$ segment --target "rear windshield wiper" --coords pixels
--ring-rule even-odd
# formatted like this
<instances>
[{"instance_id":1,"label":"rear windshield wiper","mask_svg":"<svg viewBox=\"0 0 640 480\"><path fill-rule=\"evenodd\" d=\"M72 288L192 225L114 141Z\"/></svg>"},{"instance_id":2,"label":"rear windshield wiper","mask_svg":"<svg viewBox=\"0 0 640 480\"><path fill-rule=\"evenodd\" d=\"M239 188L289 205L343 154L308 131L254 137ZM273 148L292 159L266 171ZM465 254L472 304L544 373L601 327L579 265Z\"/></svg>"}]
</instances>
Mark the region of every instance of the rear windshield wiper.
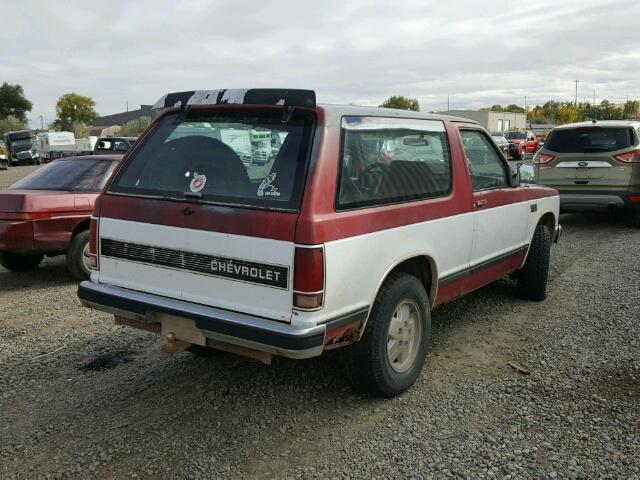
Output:
<instances>
[{"instance_id":1,"label":"rear windshield wiper","mask_svg":"<svg viewBox=\"0 0 640 480\"><path fill-rule=\"evenodd\" d=\"M203 197L202 193L198 192L192 192L188 191L190 192L185 192L184 191L183 196L187 198L197 199L201 200Z\"/></svg>"}]
</instances>

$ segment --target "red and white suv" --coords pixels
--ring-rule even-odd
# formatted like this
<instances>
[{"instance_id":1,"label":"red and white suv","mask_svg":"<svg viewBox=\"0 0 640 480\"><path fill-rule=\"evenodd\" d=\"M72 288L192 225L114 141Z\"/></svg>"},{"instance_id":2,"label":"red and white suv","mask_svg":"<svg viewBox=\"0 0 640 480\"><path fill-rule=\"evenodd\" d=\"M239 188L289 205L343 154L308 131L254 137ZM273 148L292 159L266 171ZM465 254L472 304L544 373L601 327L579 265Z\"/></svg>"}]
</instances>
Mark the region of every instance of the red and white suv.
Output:
<instances>
[{"instance_id":1,"label":"red and white suv","mask_svg":"<svg viewBox=\"0 0 640 480\"><path fill-rule=\"evenodd\" d=\"M317 106L313 91L255 89L185 92L164 96L157 106L168 107L130 151L97 202L91 227L91 249L95 265L90 282L81 283L78 294L84 305L116 314L116 322L164 334L172 347L212 347L269 361L272 354L296 358L316 357L326 350L348 345L351 379L358 389L387 397L399 394L416 382L430 349L430 310L506 275L515 274L520 297L535 300L545 299L551 241L558 236L559 193L549 188L520 184L486 131L476 123L463 119L388 109L347 106ZM270 139L268 162L253 162L255 149L265 150L265 138Z\"/></svg>"}]
</instances>

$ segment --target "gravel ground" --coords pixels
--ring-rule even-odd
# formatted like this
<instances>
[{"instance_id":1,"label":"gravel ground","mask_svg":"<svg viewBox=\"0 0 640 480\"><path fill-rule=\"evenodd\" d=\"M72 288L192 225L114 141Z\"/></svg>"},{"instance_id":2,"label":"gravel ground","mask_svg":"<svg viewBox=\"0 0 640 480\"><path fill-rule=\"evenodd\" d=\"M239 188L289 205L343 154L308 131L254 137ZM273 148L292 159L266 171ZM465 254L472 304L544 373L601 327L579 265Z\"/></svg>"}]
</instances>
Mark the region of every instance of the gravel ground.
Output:
<instances>
[{"instance_id":1,"label":"gravel ground","mask_svg":"<svg viewBox=\"0 0 640 480\"><path fill-rule=\"evenodd\" d=\"M75 296L76 285L66 272L62 258L49 259L35 271L19 274L0 271L0 478L167 478L625 478L640 479L640 231L610 216L562 216L565 233L560 244L553 247L549 298L541 304L516 300L512 281L501 280L433 312L434 342L432 354L419 382L399 399L381 400L353 394L342 373L340 351L307 361L277 359L271 367L226 354L204 359L185 352L170 357L160 353L158 336L115 326L108 315L81 308ZM6 186L8 177L31 167L17 167L0 173L0 186ZM520 374L506 363L515 362L531 374Z\"/></svg>"}]
</instances>

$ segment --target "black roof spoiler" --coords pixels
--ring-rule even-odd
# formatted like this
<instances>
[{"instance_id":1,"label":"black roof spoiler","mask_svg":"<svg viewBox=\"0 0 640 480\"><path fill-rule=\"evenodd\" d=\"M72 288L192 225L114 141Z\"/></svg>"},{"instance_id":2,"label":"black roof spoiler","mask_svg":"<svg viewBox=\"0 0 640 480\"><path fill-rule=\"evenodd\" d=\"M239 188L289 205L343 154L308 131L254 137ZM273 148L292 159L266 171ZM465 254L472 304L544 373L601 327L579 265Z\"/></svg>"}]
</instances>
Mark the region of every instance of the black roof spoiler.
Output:
<instances>
[{"instance_id":1,"label":"black roof spoiler","mask_svg":"<svg viewBox=\"0 0 640 480\"><path fill-rule=\"evenodd\" d=\"M154 110L179 106L183 108L192 105L210 105L233 104L260 105L275 105L289 107L295 107L316 108L316 95L314 90L288 89L221 89L219 90L203 90L169 93L158 100L154 105Z\"/></svg>"}]
</instances>

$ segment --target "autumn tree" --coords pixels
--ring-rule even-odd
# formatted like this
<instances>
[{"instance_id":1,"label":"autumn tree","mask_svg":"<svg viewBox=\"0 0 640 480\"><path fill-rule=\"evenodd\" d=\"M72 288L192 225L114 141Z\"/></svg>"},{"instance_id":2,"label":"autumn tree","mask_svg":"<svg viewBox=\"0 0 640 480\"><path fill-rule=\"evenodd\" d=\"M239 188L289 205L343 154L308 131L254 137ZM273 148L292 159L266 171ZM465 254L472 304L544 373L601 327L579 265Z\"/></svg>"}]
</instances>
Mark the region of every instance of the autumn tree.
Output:
<instances>
[{"instance_id":1,"label":"autumn tree","mask_svg":"<svg viewBox=\"0 0 640 480\"><path fill-rule=\"evenodd\" d=\"M401 96L391 96L380 105L379 106L383 108L391 108L407 110L418 111L420 110L419 103L417 98L412 98Z\"/></svg>"},{"instance_id":2,"label":"autumn tree","mask_svg":"<svg viewBox=\"0 0 640 480\"><path fill-rule=\"evenodd\" d=\"M57 100L56 109L57 118L54 123L57 129L69 131L73 129L74 124L80 124L89 125L98 114L94 109L95 105L95 101L90 97L79 95L75 93L70 93L62 96Z\"/></svg>"},{"instance_id":3,"label":"autumn tree","mask_svg":"<svg viewBox=\"0 0 640 480\"><path fill-rule=\"evenodd\" d=\"M558 124L563 124L576 122L578 119L578 111L576 106L570 102L566 102L559 107L556 112L555 122Z\"/></svg>"},{"instance_id":4,"label":"autumn tree","mask_svg":"<svg viewBox=\"0 0 640 480\"><path fill-rule=\"evenodd\" d=\"M0 120L9 117L14 117L23 123L27 123L26 113L32 110L33 105L24 95L23 87L17 84L13 85L4 82L0 88Z\"/></svg>"}]
</instances>

